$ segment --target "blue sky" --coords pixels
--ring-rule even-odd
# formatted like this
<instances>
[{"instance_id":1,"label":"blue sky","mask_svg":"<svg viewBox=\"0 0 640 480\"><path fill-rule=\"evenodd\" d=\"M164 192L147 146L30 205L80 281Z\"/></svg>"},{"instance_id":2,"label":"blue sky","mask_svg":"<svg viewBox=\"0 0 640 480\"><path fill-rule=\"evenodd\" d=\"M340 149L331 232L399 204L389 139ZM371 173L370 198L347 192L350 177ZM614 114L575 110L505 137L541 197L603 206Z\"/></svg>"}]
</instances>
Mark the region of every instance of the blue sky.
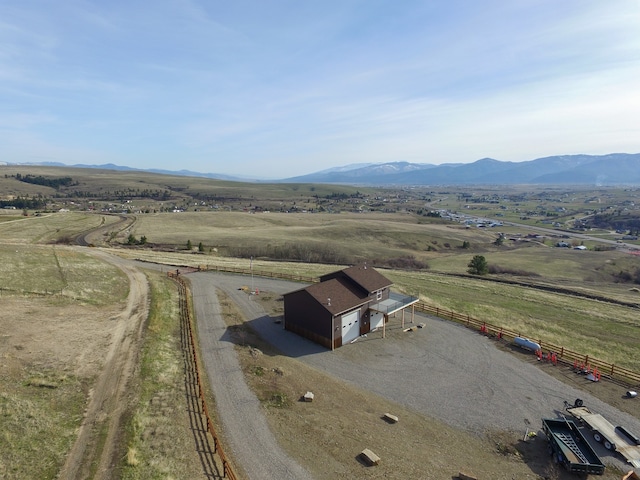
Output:
<instances>
[{"instance_id":1,"label":"blue sky","mask_svg":"<svg viewBox=\"0 0 640 480\"><path fill-rule=\"evenodd\" d=\"M112 163L139 168L181 169L263 178L283 178L354 163L400 161L435 164L473 161L485 157L517 162L557 154L640 153L640 0L443 0L439 1L271 0L147 0L79 1L3 0L0 4L0 162Z\"/></svg>"}]
</instances>

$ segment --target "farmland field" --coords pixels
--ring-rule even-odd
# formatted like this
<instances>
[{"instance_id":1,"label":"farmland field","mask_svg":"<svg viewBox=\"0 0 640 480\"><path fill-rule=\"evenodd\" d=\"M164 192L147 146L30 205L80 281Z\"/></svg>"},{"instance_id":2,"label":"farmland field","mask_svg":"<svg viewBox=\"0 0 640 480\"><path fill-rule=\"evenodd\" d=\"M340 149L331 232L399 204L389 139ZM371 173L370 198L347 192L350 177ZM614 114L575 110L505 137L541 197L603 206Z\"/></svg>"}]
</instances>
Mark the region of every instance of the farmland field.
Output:
<instances>
[{"instance_id":1,"label":"farmland field","mask_svg":"<svg viewBox=\"0 0 640 480\"><path fill-rule=\"evenodd\" d=\"M535 242L496 247L488 230L472 230L446 225L415 224L410 216L372 215L370 219L361 215L211 213L207 214L183 213L142 216L135 225L134 232L159 243L179 245L180 251L172 253L142 249L122 253L137 258L154 259L172 264L248 267L250 252L257 253L252 266L257 271L294 271L301 275L314 276L316 272L325 273L341 264L314 265L263 260L259 254L269 246L291 243L308 246L310 254L316 242L324 248L326 243L349 258L376 264L375 258L403 257L409 255L428 265L428 269L404 270L387 267L385 274L394 281L396 288L416 296L431 305L469 315L494 324L632 369L640 370L640 359L633 354L640 322L634 305L640 305L640 292L630 284L613 281L619 271L635 271L640 265L638 257L616 251L580 251L556 248ZM603 296L619 302L609 303L519 286L492 282L484 278L464 277L469 260L475 253L482 253L490 263L516 273L495 276L534 285L562 287L581 294ZM189 239L194 246L203 241L204 252L186 251L183 246ZM229 257L222 253L226 249L240 250L245 258ZM469 250L451 245L461 245L467 238L471 245ZM337 238L329 243L320 240L328 238ZM429 244L442 250L428 250Z\"/></svg>"}]
</instances>

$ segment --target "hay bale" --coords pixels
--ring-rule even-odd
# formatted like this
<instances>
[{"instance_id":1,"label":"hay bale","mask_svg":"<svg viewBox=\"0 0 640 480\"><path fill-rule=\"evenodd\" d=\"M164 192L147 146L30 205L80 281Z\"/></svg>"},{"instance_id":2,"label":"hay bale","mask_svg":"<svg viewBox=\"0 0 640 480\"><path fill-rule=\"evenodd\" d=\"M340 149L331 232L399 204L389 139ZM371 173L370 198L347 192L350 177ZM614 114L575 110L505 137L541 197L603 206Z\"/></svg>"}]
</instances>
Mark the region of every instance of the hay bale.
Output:
<instances>
[{"instance_id":1,"label":"hay bale","mask_svg":"<svg viewBox=\"0 0 640 480\"><path fill-rule=\"evenodd\" d=\"M360 453L360 456L368 465L373 466L378 465L380 461L380 458L373 452L370 449L366 448Z\"/></svg>"},{"instance_id":2,"label":"hay bale","mask_svg":"<svg viewBox=\"0 0 640 480\"><path fill-rule=\"evenodd\" d=\"M477 480L477 477L469 475L469 474L461 472L459 472L458 477L459 480Z\"/></svg>"},{"instance_id":3,"label":"hay bale","mask_svg":"<svg viewBox=\"0 0 640 480\"><path fill-rule=\"evenodd\" d=\"M389 413L385 413L383 416L383 419L389 423L396 423L399 421L398 417Z\"/></svg>"}]
</instances>

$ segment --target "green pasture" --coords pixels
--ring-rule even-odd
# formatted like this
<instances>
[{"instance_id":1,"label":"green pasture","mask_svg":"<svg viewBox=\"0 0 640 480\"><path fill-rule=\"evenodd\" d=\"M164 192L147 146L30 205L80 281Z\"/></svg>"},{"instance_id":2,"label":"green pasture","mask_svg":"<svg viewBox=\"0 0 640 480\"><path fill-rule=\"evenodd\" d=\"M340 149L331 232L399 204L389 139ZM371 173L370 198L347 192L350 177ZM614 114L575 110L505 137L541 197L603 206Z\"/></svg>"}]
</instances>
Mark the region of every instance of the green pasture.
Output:
<instances>
[{"instance_id":1,"label":"green pasture","mask_svg":"<svg viewBox=\"0 0 640 480\"><path fill-rule=\"evenodd\" d=\"M193 451L192 437L185 429L183 434L167 434L188 424L188 417L184 407L184 395L179 393L184 386L183 362L180 343L180 329L177 288L172 281L158 273L148 272L151 289L150 309L147 332L141 354L140 381L137 388L136 396L126 429L126 446L127 454L121 461L122 468L121 479L184 478L197 475L200 471L196 455L184 453Z\"/></svg>"},{"instance_id":2,"label":"green pasture","mask_svg":"<svg viewBox=\"0 0 640 480\"><path fill-rule=\"evenodd\" d=\"M74 375L70 366L59 366L46 357L33 362L13 360L16 356L9 352L8 365L4 365L0 393L0 478L56 478L81 424L88 389L87 380ZM0 298L26 299L28 306L13 322L55 321L59 307L85 308L86 316L95 314L95 307L109 307L125 299L128 292L128 279L120 270L77 249L61 246L0 243ZM51 310L51 318L30 318L30 312ZM13 347L30 349L28 344ZM6 338L11 337L11 331L6 331Z\"/></svg>"},{"instance_id":3,"label":"green pasture","mask_svg":"<svg viewBox=\"0 0 640 480\"><path fill-rule=\"evenodd\" d=\"M0 255L3 260L0 264L0 292L4 295L44 295L56 302L79 302L83 304L98 306L110 305L125 298L128 293L128 281L125 274L117 268L77 249L62 246L10 245L0 243Z\"/></svg>"},{"instance_id":4,"label":"green pasture","mask_svg":"<svg viewBox=\"0 0 640 480\"><path fill-rule=\"evenodd\" d=\"M429 305L462 314L518 332L524 336L549 342L586 355L640 372L640 359L637 354L640 323L640 309L563 294L547 292L538 289L493 282L487 279L468 276L460 277L434 271L408 271L393 269L379 269L382 273L394 282L394 290L416 296ZM552 261L541 258L536 268L541 275L533 281L546 285L557 285L584 293L599 295L621 301L640 304L640 293L631 285L620 285L609 282L597 282L585 283L578 279L571 280L570 274L550 267L548 277L545 277L545 265L552 265ZM249 260L211 255L194 255L187 253L154 252L129 250L120 252L125 256L174 265L244 269L248 274L250 266ZM292 262L279 262L255 259L252 265L254 274L275 273L311 278L340 269L344 265L323 265ZM471 255L466 254L455 260L464 271ZM635 258L628 258L618 253L618 257L610 261L637 262ZM573 272L580 272L586 263L572 265ZM552 277L559 274L567 281L556 280ZM535 268L533 260L528 268ZM616 252L605 252L612 256ZM490 264L492 256L487 254ZM449 255L449 262L455 257Z\"/></svg>"},{"instance_id":5,"label":"green pasture","mask_svg":"<svg viewBox=\"0 0 640 480\"><path fill-rule=\"evenodd\" d=\"M7 243L35 244L40 243L55 243L72 241L76 236L101 226L116 222L118 218L113 216L79 212L57 212L44 214L40 216L32 215L8 222L0 222L0 242Z\"/></svg>"},{"instance_id":6,"label":"green pasture","mask_svg":"<svg viewBox=\"0 0 640 480\"><path fill-rule=\"evenodd\" d=\"M465 314L482 321L517 332L524 336L548 342L640 372L640 359L637 355L640 332L640 317L638 309L604 302L472 278L457 278L438 274L418 272L384 271L398 289L417 296L423 301L432 306ZM636 302L640 302L640 293L629 292Z\"/></svg>"},{"instance_id":7,"label":"green pasture","mask_svg":"<svg viewBox=\"0 0 640 480\"><path fill-rule=\"evenodd\" d=\"M76 377L67 373L48 369L34 367L25 369L19 383L7 384L3 382L0 394L0 468L0 478L17 479L56 479L65 457L74 440L81 422L86 395L86 386Z\"/></svg>"},{"instance_id":8,"label":"green pasture","mask_svg":"<svg viewBox=\"0 0 640 480\"><path fill-rule=\"evenodd\" d=\"M430 223L414 215L372 213L368 214L295 214L269 213L255 214L232 212L186 213L168 213L139 216L131 231L137 239L144 235L150 243L169 244L185 250L188 240L194 249L202 242L205 255L240 257L272 257L276 247L301 245L310 250L331 249L337 253L330 263L352 263L364 261L383 264L383 259L411 256L426 263L430 272L465 273L474 254L483 254L489 264L507 272L503 276L514 275L526 281L555 283L559 286L603 290L620 295L635 296L628 293L630 284L616 283L615 276L622 271L633 272L640 267L640 258L615 251L578 250L554 247L556 241L505 241L501 247L494 244L499 232L495 229L465 228L457 223ZM469 248L462 248L465 241Z\"/></svg>"},{"instance_id":9,"label":"green pasture","mask_svg":"<svg viewBox=\"0 0 640 480\"><path fill-rule=\"evenodd\" d=\"M527 242L514 247L508 245L504 247L489 246L481 253L487 260L490 265L504 268L514 272L520 272L522 277L530 276L533 282L538 276L548 280L558 281L560 286L565 284L574 285L596 284L595 288L601 288L603 283L613 283L611 275L622 270L631 270L640 267L640 258L614 251L575 250L571 248L562 248L545 245L535 242ZM455 254L439 255L434 255L429 259L430 270L434 271L452 273L462 273L466 271L466 266L475 252L468 253L456 251Z\"/></svg>"},{"instance_id":10,"label":"green pasture","mask_svg":"<svg viewBox=\"0 0 640 480\"><path fill-rule=\"evenodd\" d=\"M6 222L10 222L19 220L23 218L23 217L15 215L0 214L0 224Z\"/></svg>"}]
</instances>

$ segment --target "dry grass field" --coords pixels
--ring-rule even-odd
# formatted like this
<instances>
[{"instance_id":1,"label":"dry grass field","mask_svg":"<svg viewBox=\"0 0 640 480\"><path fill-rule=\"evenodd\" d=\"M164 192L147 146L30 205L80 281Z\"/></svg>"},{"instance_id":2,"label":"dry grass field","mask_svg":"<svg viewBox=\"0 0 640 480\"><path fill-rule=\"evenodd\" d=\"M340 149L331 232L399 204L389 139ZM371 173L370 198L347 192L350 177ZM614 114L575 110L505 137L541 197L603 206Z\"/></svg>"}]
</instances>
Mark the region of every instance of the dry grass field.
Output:
<instances>
[{"instance_id":1,"label":"dry grass field","mask_svg":"<svg viewBox=\"0 0 640 480\"><path fill-rule=\"evenodd\" d=\"M275 272L312 278L354 261L380 262L410 257L429 266L421 269L401 269L383 263L384 272L399 289L433 305L463 313L639 371L638 352L639 308L489 281L493 278L515 280L540 285L559 285L574 291L603 296L640 306L640 294L634 284L618 282L616 274L640 269L640 258L618 251L578 251L554 248L551 241L495 244L495 230L470 228L410 213L357 212L332 213L252 213L236 210L239 205L251 206L265 190L251 185L238 201L238 186L229 183L156 176L89 171L82 186L89 190L124 188L172 188L172 192L200 191L234 205L226 211L135 214L133 225L122 230L117 216L76 211L21 215L21 211L0 212L0 295L2 299L0 326L0 478L56 478L72 446L113 335L113 319L123 311L129 285L123 271L84 248L63 245L95 229L102 229L93 241L117 256L167 264L167 270L181 265L248 268L251 260L254 273ZM189 432L180 413L179 351L174 314L175 290L159 276L151 276L152 308L140 365L137 402L132 403L124 453L118 474L128 478L177 478L194 463L188 452ZM415 429L446 431L462 453L484 464L498 464L517 479L522 455L534 455L533 450L515 451L483 439L469 439L426 419L398 428L398 446L411 445L412 461L425 462L424 452L438 452L439 445L417 442ZM271 186L265 193L274 207L280 203L313 205L306 199L333 191L334 187ZM292 418L311 422L296 402L289 409L269 408L269 417L286 445ZM511 272L481 279L465 276L468 262L474 254L483 254L489 262ZM241 348L246 368L298 370L288 359L266 354L258 361ZM302 369L300 376L317 376L340 402L358 401L364 394ZM18 191L12 179L0 178L2 193L54 194L37 185L20 184ZM296 262L267 259L272 253L295 250L302 256ZM131 247L124 246L127 235L146 236L151 245ZM250 375L258 392L277 381L267 376ZM312 264L314 250L336 261ZM375 398L369 398L376 410L396 407ZM288 387L297 392L301 386L294 377ZM361 423L372 429L389 427L384 425L368 425L363 417ZM482 472L480 464L467 464L473 471ZM353 186L334 189L354 193ZM186 251L187 240L193 244L193 251ZM169 420L180 428L169 428Z\"/></svg>"},{"instance_id":2,"label":"dry grass field","mask_svg":"<svg viewBox=\"0 0 640 480\"><path fill-rule=\"evenodd\" d=\"M2 300L0 319L0 435L3 443L0 452L0 478L56 478L75 437L82 420L88 396L108 350L113 328L113 318L121 310L128 291L128 282L121 271L80 251L66 247L0 244L1 258L0 293Z\"/></svg>"},{"instance_id":3,"label":"dry grass field","mask_svg":"<svg viewBox=\"0 0 640 480\"><path fill-rule=\"evenodd\" d=\"M386 269L385 273L399 290L418 297L429 305L466 314L495 325L519 332L523 335L553 343L631 369L640 370L640 360L636 354L639 327L638 308L515 285L492 282L484 278L455 276L466 273L468 261L479 252L491 263L516 273L493 276L500 280L509 280L548 287L559 287L587 295L601 296L632 305L640 305L640 291L631 284L613 282L614 275L621 270L632 271L640 267L640 257L617 251L583 251L556 248L537 243L500 247L493 245L493 237L485 230L471 230L452 226L416 224L412 216L342 214L338 215L266 214L258 215L234 212L203 214L199 223L197 214L168 214L141 217L135 224L137 234L174 242L188 237L194 245L206 238L210 242L204 252L156 252L145 249L122 252L130 257L178 265L249 268L249 258L226 257L220 251L231 244L259 247L263 243L277 244L292 241L304 244L321 243L319 239L339 237L330 243L337 251L353 251L351 258L367 261L392 253L399 256L412 254L431 268L419 270ZM337 264L321 265L261 260L258 256L252 264L255 271L277 272L311 277L340 268ZM452 243L462 244L466 237L471 244L471 250L451 247ZM434 252L426 250L426 245L443 245L443 250ZM361 243L357 239L361 229L366 235ZM414 238L413 247L409 246L408 238ZM448 234L452 236L449 242L444 241ZM419 240L421 248L414 246Z\"/></svg>"},{"instance_id":4,"label":"dry grass field","mask_svg":"<svg viewBox=\"0 0 640 480\"><path fill-rule=\"evenodd\" d=\"M258 257L286 255L286 250L302 250L309 257L322 253L329 258L345 262L369 261L411 257L425 261L429 259L431 250L458 253L464 241L479 244L489 244L495 240L494 233L471 231L456 225L417 223L414 215L376 213L366 214L346 213L336 214L270 213L255 214L234 212L185 212L177 214L169 213L139 216L131 231L137 239L144 235L151 244L170 245L184 248L189 239L194 247L202 243L206 254L211 252L236 257Z\"/></svg>"},{"instance_id":5,"label":"dry grass field","mask_svg":"<svg viewBox=\"0 0 640 480\"><path fill-rule=\"evenodd\" d=\"M88 232L100 227L105 227L118 221L117 216L72 212L57 212L39 215L21 216L17 217L13 215L0 214L0 237L3 243L30 244L74 243L75 237L84 232ZM9 218L10 220L2 221L3 218Z\"/></svg>"}]
</instances>

